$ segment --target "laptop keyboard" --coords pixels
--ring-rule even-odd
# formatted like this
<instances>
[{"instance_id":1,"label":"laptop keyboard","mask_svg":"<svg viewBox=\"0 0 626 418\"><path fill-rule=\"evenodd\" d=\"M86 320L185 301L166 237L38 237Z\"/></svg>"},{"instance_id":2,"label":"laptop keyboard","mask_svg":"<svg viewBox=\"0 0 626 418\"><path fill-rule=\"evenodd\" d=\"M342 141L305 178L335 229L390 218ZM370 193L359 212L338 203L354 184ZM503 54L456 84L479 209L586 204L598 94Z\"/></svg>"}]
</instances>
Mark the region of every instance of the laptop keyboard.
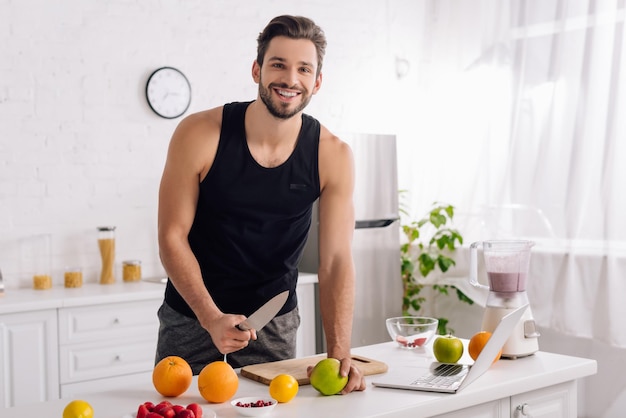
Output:
<instances>
[{"instance_id":1,"label":"laptop keyboard","mask_svg":"<svg viewBox=\"0 0 626 418\"><path fill-rule=\"evenodd\" d=\"M421 376L411 383L413 385L422 387L443 388L452 388L460 383L465 375L464 370L468 370L463 365L451 364L441 364L430 373Z\"/></svg>"}]
</instances>

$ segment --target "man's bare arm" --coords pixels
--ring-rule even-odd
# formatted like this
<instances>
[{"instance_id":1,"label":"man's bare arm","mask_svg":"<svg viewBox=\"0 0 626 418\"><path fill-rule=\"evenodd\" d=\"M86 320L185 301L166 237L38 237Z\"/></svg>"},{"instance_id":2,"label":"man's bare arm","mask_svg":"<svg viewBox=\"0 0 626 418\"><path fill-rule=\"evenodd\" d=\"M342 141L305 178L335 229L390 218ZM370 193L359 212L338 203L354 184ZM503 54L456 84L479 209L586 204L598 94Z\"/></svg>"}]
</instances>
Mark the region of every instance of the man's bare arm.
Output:
<instances>
[{"instance_id":1,"label":"man's bare arm","mask_svg":"<svg viewBox=\"0 0 626 418\"><path fill-rule=\"evenodd\" d=\"M240 315L226 315L218 309L203 282L199 265L189 245L188 237L195 215L199 191L199 184L210 168L216 151L219 138L219 124L208 111L190 116L182 121L172 137L160 186L158 212L158 236L161 261L172 283L196 315L200 323L210 334L217 348L223 353L233 352L246 346L251 334L236 330L235 326L246 318Z\"/></svg>"}]
</instances>

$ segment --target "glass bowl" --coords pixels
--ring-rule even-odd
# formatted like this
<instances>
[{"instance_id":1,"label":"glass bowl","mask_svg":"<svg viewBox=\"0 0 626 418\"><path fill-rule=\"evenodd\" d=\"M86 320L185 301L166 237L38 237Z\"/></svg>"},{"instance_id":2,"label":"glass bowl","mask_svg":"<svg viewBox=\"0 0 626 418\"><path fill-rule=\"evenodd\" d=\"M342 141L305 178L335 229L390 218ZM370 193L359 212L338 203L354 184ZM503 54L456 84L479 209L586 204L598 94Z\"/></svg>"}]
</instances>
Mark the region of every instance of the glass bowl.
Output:
<instances>
[{"instance_id":1,"label":"glass bowl","mask_svg":"<svg viewBox=\"0 0 626 418\"><path fill-rule=\"evenodd\" d=\"M400 347L408 349L413 349L421 347L427 344L437 332L438 322L437 318L409 316L402 317L395 317L386 319L386 326L389 334L392 340L397 342Z\"/></svg>"}]
</instances>

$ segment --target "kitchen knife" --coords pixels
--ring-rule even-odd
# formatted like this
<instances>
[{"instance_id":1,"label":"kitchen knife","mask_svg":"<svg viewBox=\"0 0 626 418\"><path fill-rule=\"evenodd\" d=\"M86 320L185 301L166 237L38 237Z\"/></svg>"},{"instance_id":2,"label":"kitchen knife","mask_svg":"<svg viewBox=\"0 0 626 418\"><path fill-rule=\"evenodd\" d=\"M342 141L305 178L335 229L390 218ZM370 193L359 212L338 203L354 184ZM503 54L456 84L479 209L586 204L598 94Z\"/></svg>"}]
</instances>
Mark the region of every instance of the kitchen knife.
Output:
<instances>
[{"instance_id":1,"label":"kitchen knife","mask_svg":"<svg viewBox=\"0 0 626 418\"><path fill-rule=\"evenodd\" d=\"M254 329L257 331L261 330L269 321L271 321L284 305L290 292L287 290L275 296L258 309L257 311L252 314L243 322L237 325L237 329L244 330Z\"/></svg>"}]
</instances>

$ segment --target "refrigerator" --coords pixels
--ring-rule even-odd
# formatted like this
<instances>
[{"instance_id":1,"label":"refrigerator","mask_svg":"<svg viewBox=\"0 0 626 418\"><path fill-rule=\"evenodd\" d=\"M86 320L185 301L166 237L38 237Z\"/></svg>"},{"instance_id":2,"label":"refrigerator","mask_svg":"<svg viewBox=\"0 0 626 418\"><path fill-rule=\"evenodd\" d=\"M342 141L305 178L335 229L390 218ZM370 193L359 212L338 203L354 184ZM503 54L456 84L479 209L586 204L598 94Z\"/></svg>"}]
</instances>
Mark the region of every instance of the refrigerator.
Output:
<instances>
[{"instance_id":1,"label":"refrigerator","mask_svg":"<svg viewBox=\"0 0 626 418\"><path fill-rule=\"evenodd\" d=\"M356 289L352 337L352 347L360 346L390 341L386 328L385 319L390 317L401 316L402 290L400 251L396 137L392 135L357 133L344 133L337 135L350 145L353 151L355 166L355 188L354 192L355 224L352 253L355 266ZM317 201L313 211L311 227L299 268L301 272L316 273L319 261L318 250L318 212ZM325 352L326 348L319 310L319 293L316 297L316 349L318 353Z\"/></svg>"}]
</instances>

